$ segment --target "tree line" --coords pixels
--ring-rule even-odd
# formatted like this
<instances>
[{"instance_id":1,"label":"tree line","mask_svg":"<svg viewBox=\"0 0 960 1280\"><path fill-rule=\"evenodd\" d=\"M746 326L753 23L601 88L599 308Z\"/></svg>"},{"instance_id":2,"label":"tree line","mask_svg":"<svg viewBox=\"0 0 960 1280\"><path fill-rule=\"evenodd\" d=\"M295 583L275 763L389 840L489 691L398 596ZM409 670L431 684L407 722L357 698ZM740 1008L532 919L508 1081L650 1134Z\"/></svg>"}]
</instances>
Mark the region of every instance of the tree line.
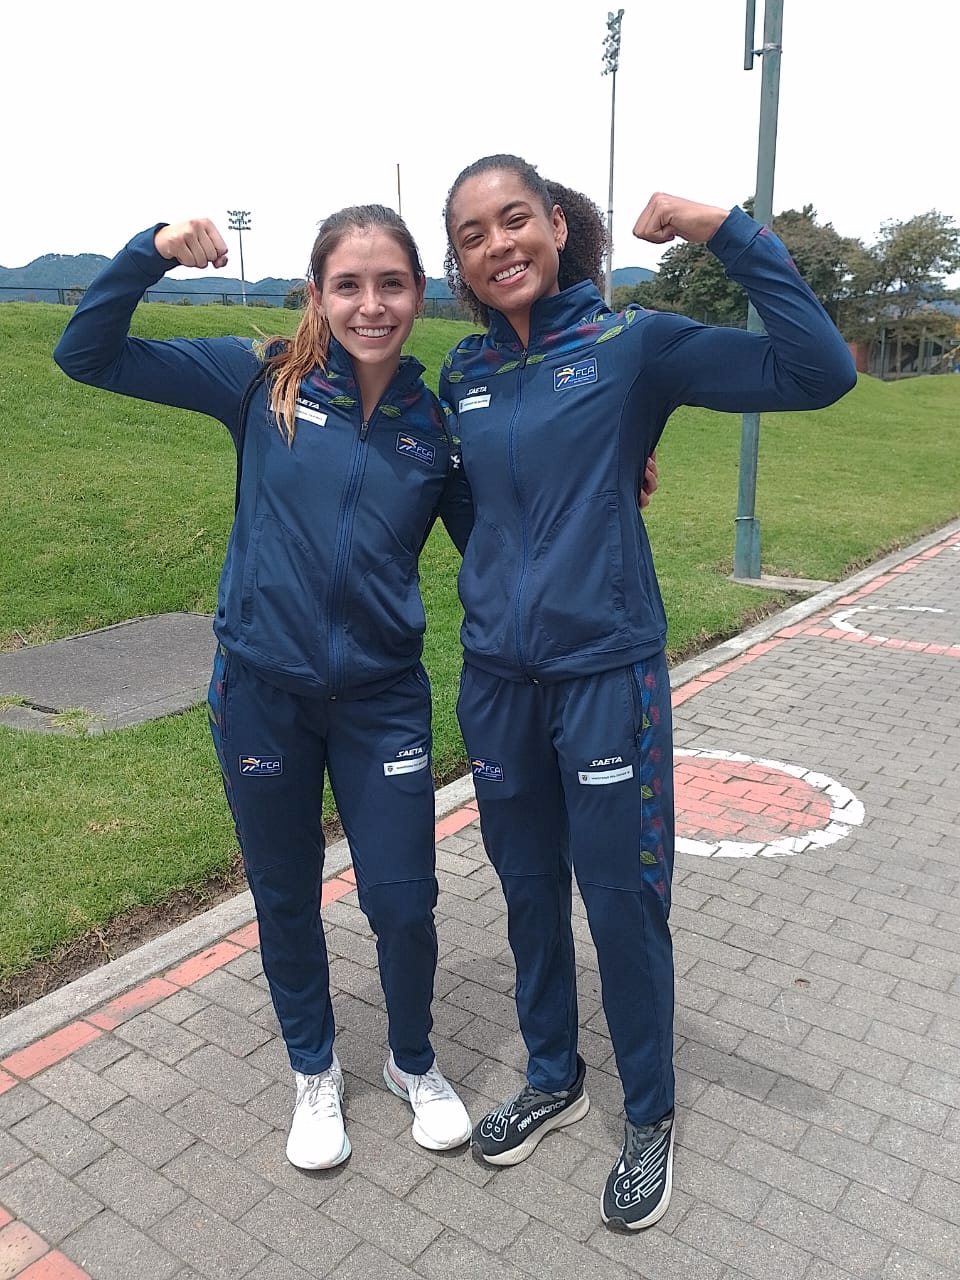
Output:
<instances>
[{"instance_id":1,"label":"tree line","mask_svg":"<svg viewBox=\"0 0 960 1280\"><path fill-rule=\"evenodd\" d=\"M947 347L960 340L960 309L937 304L960 303L960 290L947 290L944 279L960 269L960 227L947 215L933 209L904 221L885 222L875 243L867 245L858 239L841 236L830 223L820 224L812 204L799 210L789 209L773 217L773 228L789 250L798 268L849 343L866 343L888 338L896 345L895 370L902 373L905 352L928 340ZM635 301L650 309L678 312L707 323L744 327L748 301L741 287L728 279L718 259L703 245L678 242L664 253L655 279L645 283L613 289L613 305L618 310ZM744 207L751 212L752 201L744 201Z\"/></svg>"}]
</instances>

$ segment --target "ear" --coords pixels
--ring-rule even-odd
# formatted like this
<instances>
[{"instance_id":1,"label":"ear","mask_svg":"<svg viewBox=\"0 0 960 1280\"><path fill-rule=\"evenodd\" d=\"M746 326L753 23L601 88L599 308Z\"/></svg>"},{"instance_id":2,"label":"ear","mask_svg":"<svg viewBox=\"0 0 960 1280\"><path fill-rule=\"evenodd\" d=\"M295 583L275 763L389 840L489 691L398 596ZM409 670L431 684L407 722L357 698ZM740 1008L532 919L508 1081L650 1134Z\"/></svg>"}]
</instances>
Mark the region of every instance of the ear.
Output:
<instances>
[{"instance_id":1,"label":"ear","mask_svg":"<svg viewBox=\"0 0 960 1280\"><path fill-rule=\"evenodd\" d=\"M310 279L308 286L311 307L315 308L320 316L324 318L324 313L321 299L321 295L314 281Z\"/></svg>"},{"instance_id":2,"label":"ear","mask_svg":"<svg viewBox=\"0 0 960 1280\"><path fill-rule=\"evenodd\" d=\"M555 204L551 212L551 223L553 228L555 244L559 253L563 251L569 235L566 219L561 206Z\"/></svg>"},{"instance_id":3,"label":"ear","mask_svg":"<svg viewBox=\"0 0 960 1280\"><path fill-rule=\"evenodd\" d=\"M472 289L472 286L467 276L459 255L454 250L454 259L456 266L457 272L463 284Z\"/></svg>"},{"instance_id":4,"label":"ear","mask_svg":"<svg viewBox=\"0 0 960 1280\"><path fill-rule=\"evenodd\" d=\"M426 277L421 275L418 282L417 288L416 317L422 316L424 307L424 301L426 282Z\"/></svg>"}]
</instances>

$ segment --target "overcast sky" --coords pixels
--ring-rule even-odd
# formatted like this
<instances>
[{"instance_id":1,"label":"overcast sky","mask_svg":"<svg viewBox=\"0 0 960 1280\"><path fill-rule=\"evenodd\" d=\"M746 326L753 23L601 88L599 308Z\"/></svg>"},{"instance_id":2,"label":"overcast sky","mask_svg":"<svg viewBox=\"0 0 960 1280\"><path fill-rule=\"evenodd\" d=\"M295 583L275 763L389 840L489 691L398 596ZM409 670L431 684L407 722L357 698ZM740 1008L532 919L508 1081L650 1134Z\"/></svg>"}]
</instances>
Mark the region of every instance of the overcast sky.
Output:
<instances>
[{"instance_id":1,"label":"overcast sky","mask_svg":"<svg viewBox=\"0 0 960 1280\"><path fill-rule=\"evenodd\" d=\"M133 0L29 0L6 6L0 104L4 126L0 266L18 267L45 253L116 252L133 233L157 221L207 214L226 231L226 209L249 209L253 228L243 237L246 279L303 276L319 219L344 204L379 201L396 206L399 164L401 209L423 250L427 274L442 275L442 205L458 170L483 154L510 150L535 163L543 174L587 192L607 210L611 79L601 74L607 0L251 0L158 6ZM841 233L873 241L882 224L936 208L960 221L956 91L960 42L960 2L939 0L887 11L873 0L785 0L774 210L810 204ZM653 189L726 206L744 200L755 188L761 69L742 69L745 0L685 0L681 3L625 1L617 84L614 264L655 267L663 250L632 240L631 226ZM240 274L235 234L228 234L231 274ZM761 43L764 0L757 0L757 44Z\"/></svg>"}]
</instances>

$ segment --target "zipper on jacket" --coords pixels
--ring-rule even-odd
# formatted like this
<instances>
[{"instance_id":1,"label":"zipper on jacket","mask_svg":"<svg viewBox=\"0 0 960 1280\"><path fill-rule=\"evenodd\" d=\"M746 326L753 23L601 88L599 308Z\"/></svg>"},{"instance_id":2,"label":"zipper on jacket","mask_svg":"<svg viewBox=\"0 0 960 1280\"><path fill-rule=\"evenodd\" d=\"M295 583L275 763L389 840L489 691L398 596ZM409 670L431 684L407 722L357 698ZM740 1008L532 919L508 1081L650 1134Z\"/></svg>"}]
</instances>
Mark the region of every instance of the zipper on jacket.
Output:
<instances>
[{"instance_id":1,"label":"zipper on jacket","mask_svg":"<svg viewBox=\"0 0 960 1280\"><path fill-rule=\"evenodd\" d=\"M528 352L523 349L518 364L516 397L508 434L508 445L515 496L520 514L522 542L521 562L515 597L515 642L518 666L526 676L524 649L522 638L521 609L521 602L528 564L528 542L527 519L523 504L514 445L522 402L522 375L526 364Z\"/></svg>"},{"instance_id":2,"label":"zipper on jacket","mask_svg":"<svg viewBox=\"0 0 960 1280\"><path fill-rule=\"evenodd\" d=\"M360 414L360 427L342 507L344 516L339 522L329 624L331 637L330 648L330 685L333 690L332 701L342 690L344 660L341 639L341 623L346 587L348 560L348 549L351 543L355 512L361 486L364 465L366 441L370 425L384 400L382 396L367 420L362 417L362 407Z\"/></svg>"}]
</instances>

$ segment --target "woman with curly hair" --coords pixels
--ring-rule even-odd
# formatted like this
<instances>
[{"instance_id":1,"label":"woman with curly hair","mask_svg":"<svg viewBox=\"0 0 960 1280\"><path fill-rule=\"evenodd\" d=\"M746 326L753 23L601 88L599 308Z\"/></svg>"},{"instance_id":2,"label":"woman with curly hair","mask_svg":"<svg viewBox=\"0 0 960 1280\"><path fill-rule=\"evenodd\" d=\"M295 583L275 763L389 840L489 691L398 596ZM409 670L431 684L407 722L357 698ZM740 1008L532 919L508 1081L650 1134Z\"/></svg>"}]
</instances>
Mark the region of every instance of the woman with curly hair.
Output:
<instances>
[{"instance_id":1,"label":"woman with curly hair","mask_svg":"<svg viewBox=\"0 0 960 1280\"><path fill-rule=\"evenodd\" d=\"M671 1195L675 1097L673 1063L674 977L669 917L674 838L671 702L665 654L666 620L636 495L645 464L674 409L684 404L731 412L811 409L828 405L848 391L856 378L845 343L774 235L745 214L659 193L650 198L633 231L641 240L705 242L748 293L767 327L767 334L703 326L685 317L631 308L612 314L598 291L605 232L599 210L586 197L545 179L519 157L496 154L463 169L451 188L445 211L449 283L488 328L449 353L439 389L459 437L476 516L460 575L465 658L458 712L473 771L485 846L500 878L507 904L509 939L517 967L516 1003L529 1060L525 1087L473 1127L475 1151L494 1166L525 1160L547 1133L586 1115L585 1063L580 1056L570 885L575 871L598 955L603 1004L625 1097L625 1139L601 1194L602 1219L624 1230L648 1228L665 1214Z\"/></svg>"}]
</instances>

